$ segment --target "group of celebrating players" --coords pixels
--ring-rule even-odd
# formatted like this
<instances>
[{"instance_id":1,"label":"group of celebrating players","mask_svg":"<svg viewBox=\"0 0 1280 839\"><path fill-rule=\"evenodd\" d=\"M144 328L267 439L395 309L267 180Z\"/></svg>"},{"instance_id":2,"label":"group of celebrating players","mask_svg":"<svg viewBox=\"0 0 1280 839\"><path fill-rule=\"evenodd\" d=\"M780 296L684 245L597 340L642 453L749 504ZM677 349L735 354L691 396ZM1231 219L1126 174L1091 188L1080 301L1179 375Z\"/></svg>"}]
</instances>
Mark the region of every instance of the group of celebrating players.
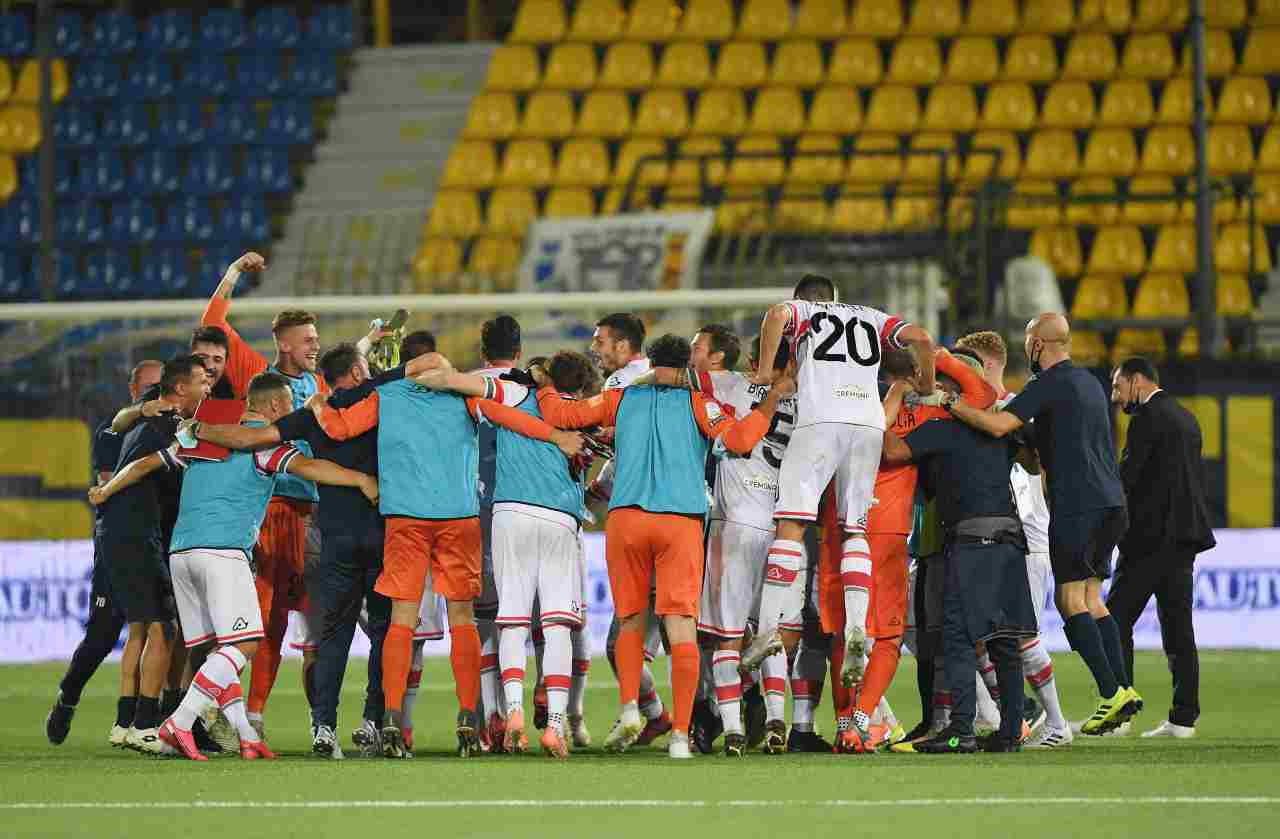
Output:
<instances>
[{"instance_id":1,"label":"group of celebrating players","mask_svg":"<svg viewBox=\"0 0 1280 839\"><path fill-rule=\"evenodd\" d=\"M533 718L544 753L561 759L591 743L582 708L590 664L582 525L605 515L606 560L615 616L608 647L621 707L603 748L618 753L668 734L671 758L712 751L723 733L723 751L952 752L1064 747L1072 740L1036 623L1051 584L1048 505L1034 446L1017 427L1039 411L1032 389L1011 401L1003 386L1006 345L993 331L967 335L948 353L922 328L870 308L840 303L831 280L811 274L766 315L741 374L742 341L724 324L702 326L691 341L669 334L646 344L643 321L623 312L599 320L589 355L567 350L525 362L516 319L502 314L482 326L483 369L463 374L437 353L431 333L382 329L322 353L313 315L286 310L272 322L277 358L269 365L226 321L238 277L266 266L253 252L231 264L192 338L190 355L137 365L129 385L134 402L95 434L95 565L90 620L46 722L51 743L66 739L83 688L127 624L113 745L201 760L217 750L270 759L263 718L292 612L316 754L338 759L337 704L357 624L371 642L365 709L351 740L365 756L410 757L425 641L448 635L458 706L455 731L459 756L528 750L530 733L523 706L527 642L533 641L537 671ZM1106 620L1083 594L1099 574L1088 562L1055 561L1059 605L1071 631L1107 638ZM884 700L905 643L917 657L923 720L907 733ZM1082 729L1087 735L1113 731L1142 707L1133 687L1098 679L1102 701ZM1048 358L1067 327L1061 316L1044 316L1027 327L1027 356ZM836 723L833 744L818 735L815 718L829 666ZM650 663L665 649L670 666L671 708L659 699ZM1002 409L1020 421L994 432L972 416ZM794 700L790 731L784 713L788 683ZM249 696L242 694L241 673L252 661ZM1099 645L1072 641L1087 661ZM1023 675L1040 699L1024 704Z\"/></svg>"}]
</instances>

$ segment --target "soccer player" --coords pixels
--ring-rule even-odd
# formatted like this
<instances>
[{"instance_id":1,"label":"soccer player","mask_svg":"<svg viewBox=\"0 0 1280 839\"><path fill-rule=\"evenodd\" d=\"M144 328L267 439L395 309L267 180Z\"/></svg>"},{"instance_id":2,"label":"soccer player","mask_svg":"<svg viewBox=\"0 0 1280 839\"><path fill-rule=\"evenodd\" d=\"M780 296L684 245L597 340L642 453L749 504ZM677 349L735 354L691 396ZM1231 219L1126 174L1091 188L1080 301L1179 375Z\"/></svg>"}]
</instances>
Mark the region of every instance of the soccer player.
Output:
<instances>
[{"instance_id":1,"label":"soccer player","mask_svg":"<svg viewBox=\"0 0 1280 839\"><path fill-rule=\"evenodd\" d=\"M845 612L844 640L846 651L840 680L849 688L861 681L866 644L865 628L872 571L865 527L878 467L885 420L876 384L883 346L916 349L922 387L933 388L933 340L925 330L872 308L839 303L832 280L808 274L796 286L793 300L771 307L761 328L761 356L755 382L768 385L775 377L774 360L784 337L797 364L798 405L795 428L782 463L776 511L777 533L770 552L761 610L779 616L779 626L799 625L803 603L804 527L817 519L819 501L826 486L834 477L838 525L845 533L840 566ZM778 632L762 633L743 656L743 667L756 668L781 638Z\"/></svg>"},{"instance_id":2,"label":"soccer player","mask_svg":"<svg viewBox=\"0 0 1280 839\"><path fill-rule=\"evenodd\" d=\"M107 561L98 543L98 524L101 519L101 510L95 507L94 561L89 599L89 614L84 637L74 652L46 722L46 736L51 744L60 745L67 737L83 689L114 646L127 621L110 587ZM105 485L113 476L121 450L122 437L111 429L110 422L103 422L95 432L92 445L92 465L98 486ZM137 401L142 393L160 382L163 363L155 360L144 360L133 368L128 385L131 400Z\"/></svg>"},{"instance_id":3,"label":"soccer player","mask_svg":"<svg viewBox=\"0 0 1280 839\"><path fill-rule=\"evenodd\" d=\"M662 617L671 646L673 713L669 755L674 758L691 758L688 733L699 669L696 623L703 568L702 526L707 510L705 465L712 441L720 440L728 450L746 456L767 432L779 400L792 394L789 380L781 380L760 406L740 421L698 393L666 387L647 387L611 390L584 402L563 401L550 386L539 391L539 407L549 422L564 427L615 426L616 473L605 537L610 582L620 626L615 649L622 712L604 745L607 751L622 752L635 743L647 726L638 709L648 602L656 579L655 612ZM691 348L685 339L668 334L649 347L648 356L654 366L680 368L688 366Z\"/></svg>"},{"instance_id":4,"label":"soccer player","mask_svg":"<svg viewBox=\"0 0 1280 839\"><path fill-rule=\"evenodd\" d=\"M228 343L227 335L218 327L200 327L193 331L190 342L191 354L201 359L205 367L210 388L211 397L219 399L233 399L235 395L224 375ZM174 407L161 399L157 380L135 394L131 394L131 404L120 410L111 421L110 430L122 436L141 419L172 411Z\"/></svg>"}]
</instances>

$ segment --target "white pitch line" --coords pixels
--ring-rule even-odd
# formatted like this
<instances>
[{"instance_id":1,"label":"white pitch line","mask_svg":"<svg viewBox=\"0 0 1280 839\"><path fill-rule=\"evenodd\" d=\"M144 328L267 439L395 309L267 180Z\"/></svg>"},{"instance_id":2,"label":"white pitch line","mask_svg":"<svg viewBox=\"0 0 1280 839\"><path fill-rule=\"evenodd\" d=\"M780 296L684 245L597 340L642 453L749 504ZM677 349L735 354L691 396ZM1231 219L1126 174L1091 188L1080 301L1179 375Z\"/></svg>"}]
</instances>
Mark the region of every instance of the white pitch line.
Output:
<instances>
[{"instance_id":1,"label":"white pitch line","mask_svg":"<svg viewBox=\"0 0 1280 839\"><path fill-rule=\"evenodd\" d=\"M913 798L874 800L844 799L807 800L800 799L752 800L579 799L555 800L364 800L342 801L229 801L19 802L0 803L0 810L69 810L80 809L151 810L196 808L213 809L411 809L429 809L455 807L546 808L585 808L652 807L700 809L787 807L841 808L925 807L1015 805L1183 805L1226 804L1280 805L1280 796L1161 796L1123 797L1063 796L1034 798L999 797L935 798Z\"/></svg>"}]
</instances>

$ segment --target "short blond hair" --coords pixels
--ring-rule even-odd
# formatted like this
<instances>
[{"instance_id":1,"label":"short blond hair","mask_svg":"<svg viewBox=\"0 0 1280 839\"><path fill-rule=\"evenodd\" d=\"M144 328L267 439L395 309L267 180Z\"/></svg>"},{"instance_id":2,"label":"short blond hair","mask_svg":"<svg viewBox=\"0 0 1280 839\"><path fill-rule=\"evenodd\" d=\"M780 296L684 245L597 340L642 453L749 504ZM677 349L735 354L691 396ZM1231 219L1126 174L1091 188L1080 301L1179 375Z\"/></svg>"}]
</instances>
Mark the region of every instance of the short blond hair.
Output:
<instances>
[{"instance_id":1,"label":"short blond hair","mask_svg":"<svg viewBox=\"0 0 1280 839\"><path fill-rule=\"evenodd\" d=\"M284 330L297 326L315 324L316 318L314 314L303 310L285 310L276 315L272 323L272 333L277 336Z\"/></svg>"},{"instance_id":2,"label":"short blond hair","mask_svg":"<svg viewBox=\"0 0 1280 839\"><path fill-rule=\"evenodd\" d=\"M958 347L969 349L983 356L995 358L1002 362L1007 362L1008 356L1007 346L1002 336L993 331L979 331L960 338L957 342Z\"/></svg>"}]
</instances>

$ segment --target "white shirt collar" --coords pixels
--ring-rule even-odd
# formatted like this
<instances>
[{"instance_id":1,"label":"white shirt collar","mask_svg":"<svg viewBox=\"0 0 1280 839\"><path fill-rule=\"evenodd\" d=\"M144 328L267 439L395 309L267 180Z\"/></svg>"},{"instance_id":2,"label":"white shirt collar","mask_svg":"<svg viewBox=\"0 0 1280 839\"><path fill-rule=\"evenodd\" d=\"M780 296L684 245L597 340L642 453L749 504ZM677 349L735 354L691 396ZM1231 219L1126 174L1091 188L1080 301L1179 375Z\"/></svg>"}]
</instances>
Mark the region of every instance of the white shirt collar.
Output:
<instances>
[{"instance_id":1,"label":"white shirt collar","mask_svg":"<svg viewBox=\"0 0 1280 839\"><path fill-rule=\"evenodd\" d=\"M1148 403L1153 396L1158 393L1162 392L1162 388L1158 387L1150 393L1145 399L1140 400L1140 404L1144 405Z\"/></svg>"}]
</instances>

